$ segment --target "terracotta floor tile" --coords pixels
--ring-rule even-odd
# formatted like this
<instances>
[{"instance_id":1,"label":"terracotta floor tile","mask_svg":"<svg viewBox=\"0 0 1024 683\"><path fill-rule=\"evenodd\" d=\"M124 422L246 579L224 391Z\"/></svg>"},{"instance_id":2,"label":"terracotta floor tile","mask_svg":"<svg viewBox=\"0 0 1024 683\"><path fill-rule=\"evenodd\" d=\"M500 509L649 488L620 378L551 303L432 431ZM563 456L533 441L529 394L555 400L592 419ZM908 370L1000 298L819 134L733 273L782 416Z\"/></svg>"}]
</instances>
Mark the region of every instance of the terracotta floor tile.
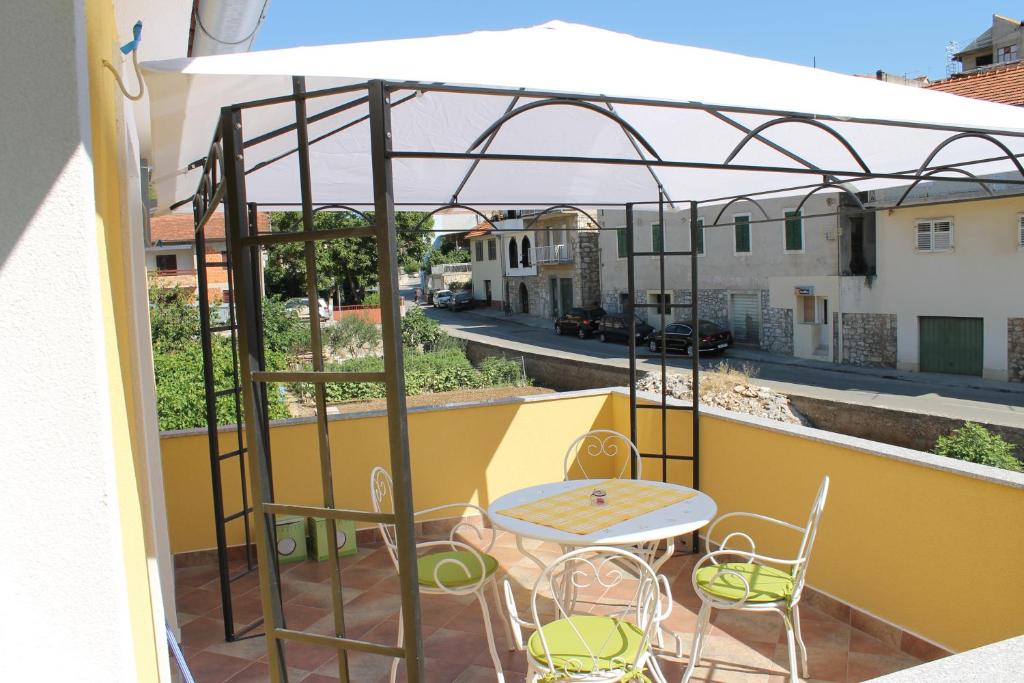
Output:
<instances>
[{"instance_id":1,"label":"terracotta floor tile","mask_svg":"<svg viewBox=\"0 0 1024 683\"><path fill-rule=\"evenodd\" d=\"M184 625L181 630L181 645L200 650L214 643L223 642L225 635L223 622L206 617L199 617Z\"/></svg>"},{"instance_id":2,"label":"terracotta floor tile","mask_svg":"<svg viewBox=\"0 0 1024 683\"><path fill-rule=\"evenodd\" d=\"M180 568L175 570L175 585L179 591L188 588L197 588L204 585L217 578L219 574L217 565L206 565Z\"/></svg>"},{"instance_id":3,"label":"terracotta floor tile","mask_svg":"<svg viewBox=\"0 0 1024 683\"><path fill-rule=\"evenodd\" d=\"M850 653L860 653L873 655L894 656L900 656L904 654L899 650L892 646L868 634L852 628L850 635L850 644L849 649Z\"/></svg>"},{"instance_id":4,"label":"terracotta floor tile","mask_svg":"<svg viewBox=\"0 0 1024 683\"><path fill-rule=\"evenodd\" d=\"M728 610L717 610L711 622L716 629L744 643L753 642L776 643L779 638L779 633L782 629L782 623L779 615L772 613L757 613Z\"/></svg>"},{"instance_id":5,"label":"terracotta floor tile","mask_svg":"<svg viewBox=\"0 0 1024 683\"><path fill-rule=\"evenodd\" d=\"M282 579L286 576L289 578L313 582L317 582L329 580L330 576L330 566L328 562L304 561L289 565L282 566Z\"/></svg>"},{"instance_id":6,"label":"terracotta floor tile","mask_svg":"<svg viewBox=\"0 0 1024 683\"><path fill-rule=\"evenodd\" d=\"M845 649L817 648L808 646L808 671L810 680L837 682L842 683L847 679L848 653ZM785 672L789 671L788 654L787 645L781 644L777 647L774 660ZM799 651L796 658L799 666Z\"/></svg>"},{"instance_id":7,"label":"terracotta floor tile","mask_svg":"<svg viewBox=\"0 0 1024 683\"><path fill-rule=\"evenodd\" d=\"M235 675L228 679L228 683L266 683L270 681L270 673L269 664L262 662L254 662ZM293 669L288 671L289 683L305 683L308 679L308 672Z\"/></svg>"},{"instance_id":8,"label":"terracotta floor tile","mask_svg":"<svg viewBox=\"0 0 1024 683\"><path fill-rule=\"evenodd\" d=\"M850 639L850 627L834 619L822 620L801 618L801 630L804 643L809 648L827 648L848 651ZM779 644L786 643L786 633L784 628L779 628Z\"/></svg>"},{"instance_id":9,"label":"terracotta floor tile","mask_svg":"<svg viewBox=\"0 0 1024 683\"><path fill-rule=\"evenodd\" d=\"M212 590L200 588L179 592L176 596L176 605L178 610L188 613L201 615L209 612L215 609L219 611L221 607L221 598L219 590Z\"/></svg>"},{"instance_id":10,"label":"terracotta floor tile","mask_svg":"<svg viewBox=\"0 0 1024 683\"><path fill-rule=\"evenodd\" d=\"M189 667L197 683L222 683L249 666L252 661L205 651L197 654L188 661Z\"/></svg>"},{"instance_id":11,"label":"terracotta floor tile","mask_svg":"<svg viewBox=\"0 0 1024 683\"><path fill-rule=\"evenodd\" d=\"M294 669L306 672L311 672L316 670L326 662L336 656L333 648L296 642L284 642L285 665L290 669ZM265 657L260 661L267 661Z\"/></svg>"},{"instance_id":12,"label":"terracotta floor tile","mask_svg":"<svg viewBox=\"0 0 1024 683\"><path fill-rule=\"evenodd\" d=\"M361 652L348 652L348 669L350 680L354 683L363 681L370 682L376 681L387 676L390 670L392 658ZM324 664L313 673L334 680L338 680L338 666L336 661L332 659Z\"/></svg>"},{"instance_id":13,"label":"terracotta floor tile","mask_svg":"<svg viewBox=\"0 0 1024 683\"><path fill-rule=\"evenodd\" d=\"M252 661L256 661L265 658L266 654L266 640L264 636L246 638L233 642L217 642L207 647L206 651L235 657Z\"/></svg>"},{"instance_id":14,"label":"terracotta floor tile","mask_svg":"<svg viewBox=\"0 0 1024 683\"><path fill-rule=\"evenodd\" d=\"M875 678L884 675L919 665L920 661L908 655L903 654L891 656L852 652L848 654L847 681L851 683L857 683Z\"/></svg>"}]
</instances>

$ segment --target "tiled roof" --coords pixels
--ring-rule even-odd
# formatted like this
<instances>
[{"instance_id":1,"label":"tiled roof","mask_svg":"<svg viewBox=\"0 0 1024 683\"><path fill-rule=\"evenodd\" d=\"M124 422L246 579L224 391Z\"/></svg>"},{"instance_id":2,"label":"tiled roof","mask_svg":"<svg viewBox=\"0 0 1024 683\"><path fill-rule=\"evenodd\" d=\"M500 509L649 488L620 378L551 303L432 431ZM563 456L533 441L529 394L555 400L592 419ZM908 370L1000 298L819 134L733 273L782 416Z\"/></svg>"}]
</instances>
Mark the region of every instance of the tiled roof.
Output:
<instances>
[{"instance_id":1,"label":"tiled roof","mask_svg":"<svg viewBox=\"0 0 1024 683\"><path fill-rule=\"evenodd\" d=\"M930 84L927 88L967 97L1020 106L1024 104L1024 61L953 76L947 79Z\"/></svg>"},{"instance_id":2,"label":"tiled roof","mask_svg":"<svg viewBox=\"0 0 1024 683\"><path fill-rule=\"evenodd\" d=\"M990 27L977 37L969 44L958 52L957 55L961 55L967 53L985 49L991 49L993 42L992 38L993 34L992 27Z\"/></svg>"},{"instance_id":3,"label":"tiled roof","mask_svg":"<svg viewBox=\"0 0 1024 683\"><path fill-rule=\"evenodd\" d=\"M473 229L466 233L465 238L468 239L485 235L489 233L494 229L492 224L488 223L479 223Z\"/></svg>"},{"instance_id":4,"label":"tiled roof","mask_svg":"<svg viewBox=\"0 0 1024 683\"><path fill-rule=\"evenodd\" d=\"M161 242L166 243L190 243L194 241L194 219L192 213L180 213L154 217L150 221L151 243ZM207 223L205 235L209 239L224 239L225 232L224 213L218 212L212 215ZM270 227L269 213L259 212L257 216L257 226L259 231L269 231Z\"/></svg>"}]
</instances>

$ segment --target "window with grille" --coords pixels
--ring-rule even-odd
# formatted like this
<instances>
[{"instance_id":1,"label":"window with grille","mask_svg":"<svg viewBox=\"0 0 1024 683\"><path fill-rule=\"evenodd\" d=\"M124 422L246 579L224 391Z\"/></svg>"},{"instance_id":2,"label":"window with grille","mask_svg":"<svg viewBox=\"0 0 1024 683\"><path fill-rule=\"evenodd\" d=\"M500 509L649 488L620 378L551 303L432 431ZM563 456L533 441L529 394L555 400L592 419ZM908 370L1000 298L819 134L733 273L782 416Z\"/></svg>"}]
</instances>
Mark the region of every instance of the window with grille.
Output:
<instances>
[{"instance_id":1,"label":"window with grille","mask_svg":"<svg viewBox=\"0 0 1024 683\"><path fill-rule=\"evenodd\" d=\"M491 239L487 241L487 260L492 261L496 260L496 252L497 248L495 239Z\"/></svg>"},{"instance_id":2,"label":"window with grille","mask_svg":"<svg viewBox=\"0 0 1024 683\"><path fill-rule=\"evenodd\" d=\"M916 237L915 250L921 252L934 252L947 251L953 249L953 223L951 218L920 220L916 222Z\"/></svg>"},{"instance_id":3,"label":"window with grille","mask_svg":"<svg viewBox=\"0 0 1024 683\"><path fill-rule=\"evenodd\" d=\"M785 232L784 236L785 244L785 251L790 252L798 252L803 251L803 228L801 212L793 210L787 210L784 212L785 218Z\"/></svg>"},{"instance_id":4,"label":"window with grille","mask_svg":"<svg viewBox=\"0 0 1024 683\"><path fill-rule=\"evenodd\" d=\"M750 215L737 215L733 217L734 227L734 249L736 253L751 253L751 248L750 219Z\"/></svg>"},{"instance_id":5,"label":"window with grille","mask_svg":"<svg viewBox=\"0 0 1024 683\"><path fill-rule=\"evenodd\" d=\"M619 228L616 230L617 248L617 258L626 258L628 254L627 231L625 228Z\"/></svg>"},{"instance_id":6,"label":"window with grille","mask_svg":"<svg viewBox=\"0 0 1024 683\"><path fill-rule=\"evenodd\" d=\"M662 225L658 224L652 224L651 228L652 240L652 252L659 252L663 250L664 246Z\"/></svg>"}]
</instances>

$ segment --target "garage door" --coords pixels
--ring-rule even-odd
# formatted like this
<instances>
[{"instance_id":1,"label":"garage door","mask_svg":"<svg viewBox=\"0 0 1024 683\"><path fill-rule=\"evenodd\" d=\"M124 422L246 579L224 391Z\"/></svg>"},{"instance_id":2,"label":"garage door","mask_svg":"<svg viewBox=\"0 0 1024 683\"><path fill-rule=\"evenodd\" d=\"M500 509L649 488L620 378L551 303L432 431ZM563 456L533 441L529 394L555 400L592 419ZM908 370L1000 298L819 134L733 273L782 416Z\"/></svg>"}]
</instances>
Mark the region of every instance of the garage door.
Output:
<instances>
[{"instance_id":1,"label":"garage door","mask_svg":"<svg viewBox=\"0 0 1024 683\"><path fill-rule=\"evenodd\" d=\"M982 376L983 360L983 318L942 317L919 317L919 365L921 371Z\"/></svg>"},{"instance_id":2,"label":"garage door","mask_svg":"<svg viewBox=\"0 0 1024 683\"><path fill-rule=\"evenodd\" d=\"M756 293L735 293L731 295L730 310L731 330L736 342L755 344L759 342L760 322L760 296Z\"/></svg>"}]
</instances>

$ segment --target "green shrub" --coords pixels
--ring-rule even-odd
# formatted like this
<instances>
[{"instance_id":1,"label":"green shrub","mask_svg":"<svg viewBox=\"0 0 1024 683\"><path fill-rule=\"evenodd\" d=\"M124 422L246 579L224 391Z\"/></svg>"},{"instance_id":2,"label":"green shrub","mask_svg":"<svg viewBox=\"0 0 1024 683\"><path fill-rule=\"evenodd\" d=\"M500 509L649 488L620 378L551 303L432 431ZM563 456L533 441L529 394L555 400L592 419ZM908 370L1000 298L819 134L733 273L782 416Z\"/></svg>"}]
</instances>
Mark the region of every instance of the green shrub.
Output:
<instances>
[{"instance_id":1,"label":"green shrub","mask_svg":"<svg viewBox=\"0 0 1024 683\"><path fill-rule=\"evenodd\" d=\"M170 353L198 343L200 335L200 322L198 306L191 302L194 293L184 288L150 286L149 293L151 333L154 352Z\"/></svg>"},{"instance_id":2,"label":"green shrub","mask_svg":"<svg viewBox=\"0 0 1024 683\"><path fill-rule=\"evenodd\" d=\"M369 306L380 306L380 295L379 291L374 291L366 294L362 299L362 305Z\"/></svg>"},{"instance_id":3,"label":"green shrub","mask_svg":"<svg viewBox=\"0 0 1024 683\"><path fill-rule=\"evenodd\" d=\"M297 314L285 309L283 301L275 297L263 299L264 348L267 352L278 353L288 356L293 356L310 352L310 321L300 319Z\"/></svg>"},{"instance_id":4,"label":"green shrub","mask_svg":"<svg viewBox=\"0 0 1024 683\"><path fill-rule=\"evenodd\" d=\"M438 323L425 315L420 308L412 308L402 319L401 326L402 344L409 349L431 351L443 333Z\"/></svg>"},{"instance_id":5,"label":"green shrub","mask_svg":"<svg viewBox=\"0 0 1024 683\"><path fill-rule=\"evenodd\" d=\"M324 346L336 354L344 352L351 356L356 356L363 352L376 350L381 340L381 334L376 324L363 316L356 314L343 316L337 323L324 327L322 332Z\"/></svg>"},{"instance_id":6,"label":"green shrub","mask_svg":"<svg viewBox=\"0 0 1024 683\"><path fill-rule=\"evenodd\" d=\"M520 363L514 360L495 357L488 357L481 362L479 370L483 377L486 386L521 386L530 384L528 379L524 379Z\"/></svg>"},{"instance_id":7,"label":"green shrub","mask_svg":"<svg viewBox=\"0 0 1024 683\"><path fill-rule=\"evenodd\" d=\"M997 435L991 433L985 427L968 421L960 428L954 431L948 436L939 436L934 450L936 454L957 459L1019 472L1024 470L1020 462L1013 455L1015 446Z\"/></svg>"}]
</instances>

